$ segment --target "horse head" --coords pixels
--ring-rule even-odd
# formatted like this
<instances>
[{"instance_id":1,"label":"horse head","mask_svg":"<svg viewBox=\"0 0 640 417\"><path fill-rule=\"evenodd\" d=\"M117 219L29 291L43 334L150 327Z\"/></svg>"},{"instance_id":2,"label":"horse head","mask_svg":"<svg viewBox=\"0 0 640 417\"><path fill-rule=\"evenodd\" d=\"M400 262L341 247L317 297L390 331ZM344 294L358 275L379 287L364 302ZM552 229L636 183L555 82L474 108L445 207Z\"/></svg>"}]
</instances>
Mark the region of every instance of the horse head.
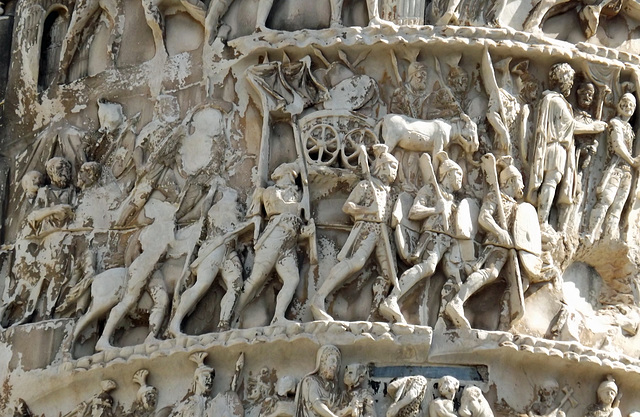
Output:
<instances>
[{"instance_id":1,"label":"horse head","mask_svg":"<svg viewBox=\"0 0 640 417\"><path fill-rule=\"evenodd\" d=\"M466 114L462 113L460 117L456 131L458 137L461 145L467 156L471 157L479 148L478 129L476 123Z\"/></svg>"}]
</instances>

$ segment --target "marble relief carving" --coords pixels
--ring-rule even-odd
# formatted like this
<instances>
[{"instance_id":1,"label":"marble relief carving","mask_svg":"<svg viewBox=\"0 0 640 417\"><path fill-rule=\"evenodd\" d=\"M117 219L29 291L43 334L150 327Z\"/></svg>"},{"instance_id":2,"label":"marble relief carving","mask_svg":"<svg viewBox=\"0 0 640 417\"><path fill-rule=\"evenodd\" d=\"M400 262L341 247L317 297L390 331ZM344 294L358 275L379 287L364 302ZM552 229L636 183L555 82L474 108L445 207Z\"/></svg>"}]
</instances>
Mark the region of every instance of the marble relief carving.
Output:
<instances>
[{"instance_id":1,"label":"marble relief carving","mask_svg":"<svg viewBox=\"0 0 640 417\"><path fill-rule=\"evenodd\" d=\"M633 417L640 406L634 395L640 372L640 252L639 147L636 141L640 61L637 42L640 6L636 0L611 1L341 0L298 2L291 0L77 0L27 0L0 2L0 41L12 55L4 75L0 119L0 232L0 364L2 415L121 416L415 417L572 416Z\"/></svg>"}]
</instances>

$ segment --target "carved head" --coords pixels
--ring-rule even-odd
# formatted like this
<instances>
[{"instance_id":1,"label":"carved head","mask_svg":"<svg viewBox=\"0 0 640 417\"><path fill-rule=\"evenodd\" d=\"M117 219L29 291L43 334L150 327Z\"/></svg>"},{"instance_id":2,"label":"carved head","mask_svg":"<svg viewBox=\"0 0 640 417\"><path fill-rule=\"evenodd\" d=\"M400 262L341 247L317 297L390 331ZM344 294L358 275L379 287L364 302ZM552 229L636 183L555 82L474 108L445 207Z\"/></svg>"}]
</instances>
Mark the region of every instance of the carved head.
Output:
<instances>
[{"instance_id":1,"label":"carved head","mask_svg":"<svg viewBox=\"0 0 640 417\"><path fill-rule=\"evenodd\" d=\"M271 176L272 180L278 184L285 185L291 185L295 183L295 179L298 175L300 171L299 165L296 161L291 163L284 163L278 166L273 172Z\"/></svg>"},{"instance_id":2,"label":"carved head","mask_svg":"<svg viewBox=\"0 0 640 417\"><path fill-rule=\"evenodd\" d=\"M47 161L46 166L45 164L47 174L49 177L53 185L59 188L66 188L70 185L71 181L71 164L66 159L59 157L54 157Z\"/></svg>"},{"instance_id":3,"label":"carved head","mask_svg":"<svg viewBox=\"0 0 640 417\"><path fill-rule=\"evenodd\" d=\"M493 417L493 413L489 404L478 387L474 386L466 386L462 392L459 411L460 416L465 417Z\"/></svg>"},{"instance_id":4,"label":"carved head","mask_svg":"<svg viewBox=\"0 0 640 417\"><path fill-rule=\"evenodd\" d=\"M99 180L102 171L102 167L99 163L95 162L85 162L81 167L78 173L78 177L77 182L78 187L83 190L95 184Z\"/></svg>"},{"instance_id":5,"label":"carved head","mask_svg":"<svg viewBox=\"0 0 640 417\"><path fill-rule=\"evenodd\" d=\"M204 361L208 355L207 352L197 352L190 355L189 359L196 363L198 365L194 373L194 383L193 390L196 395L205 395L209 393L212 387L213 379L215 375L214 369L206 365Z\"/></svg>"},{"instance_id":6,"label":"carved head","mask_svg":"<svg viewBox=\"0 0 640 417\"><path fill-rule=\"evenodd\" d=\"M540 92L538 83L535 79L531 78L523 82L521 90L521 98L527 103L531 104L537 100Z\"/></svg>"},{"instance_id":7,"label":"carved head","mask_svg":"<svg viewBox=\"0 0 640 417\"><path fill-rule=\"evenodd\" d=\"M518 199L522 198L523 194L524 186L521 173L515 166L509 165L501 171L499 180L500 180L501 191L513 198Z\"/></svg>"},{"instance_id":8,"label":"carved head","mask_svg":"<svg viewBox=\"0 0 640 417\"><path fill-rule=\"evenodd\" d=\"M618 388L613 377L609 375L606 380L601 383L597 389L597 393L598 401L602 404L606 406L611 406L613 403L618 393Z\"/></svg>"},{"instance_id":9,"label":"carved head","mask_svg":"<svg viewBox=\"0 0 640 417\"><path fill-rule=\"evenodd\" d=\"M620 117L629 118L632 116L635 111L636 105L636 99L634 95L630 93L625 93L621 98L618 103L617 108L617 112Z\"/></svg>"},{"instance_id":10,"label":"carved head","mask_svg":"<svg viewBox=\"0 0 640 417\"><path fill-rule=\"evenodd\" d=\"M318 349L316 360L316 371L324 380L333 380L337 377L337 372L340 366L341 358L341 354L338 348L333 345L323 345Z\"/></svg>"},{"instance_id":11,"label":"carved head","mask_svg":"<svg viewBox=\"0 0 640 417\"><path fill-rule=\"evenodd\" d=\"M167 122L173 122L178 120L180 114L180 110L177 98L173 96L169 95L159 95L156 100L154 108L154 118L162 119Z\"/></svg>"},{"instance_id":12,"label":"carved head","mask_svg":"<svg viewBox=\"0 0 640 417\"><path fill-rule=\"evenodd\" d=\"M548 379L541 384L538 389L539 400L545 402L554 400L560 388L558 382L554 379Z\"/></svg>"},{"instance_id":13,"label":"carved head","mask_svg":"<svg viewBox=\"0 0 640 417\"><path fill-rule=\"evenodd\" d=\"M443 376L438 382L438 391L441 396L447 399L452 400L455 396L456 393L459 388L459 381L455 378L451 376Z\"/></svg>"},{"instance_id":14,"label":"carved head","mask_svg":"<svg viewBox=\"0 0 640 417\"><path fill-rule=\"evenodd\" d=\"M360 385L364 380L368 373L368 368L366 365L357 363L359 364L351 364L346 366L344 375L343 380L348 389L352 389Z\"/></svg>"},{"instance_id":15,"label":"carved head","mask_svg":"<svg viewBox=\"0 0 640 417\"><path fill-rule=\"evenodd\" d=\"M423 91L427 89L427 78L428 74L427 72L427 68L423 63L414 62L409 66L408 73L408 79L412 89L418 91Z\"/></svg>"},{"instance_id":16,"label":"carved head","mask_svg":"<svg viewBox=\"0 0 640 417\"><path fill-rule=\"evenodd\" d=\"M571 66L567 63L557 63L552 66L549 73L549 80L552 88L558 88L565 97L569 97L573 84L575 72Z\"/></svg>"},{"instance_id":17,"label":"carved head","mask_svg":"<svg viewBox=\"0 0 640 417\"><path fill-rule=\"evenodd\" d=\"M98 108L99 132L104 132L108 133L113 132L123 123L124 116L121 104L110 102L104 99L98 99Z\"/></svg>"},{"instance_id":18,"label":"carved head","mask_svg":"<svg viewBox=\"0 0 640 417\"><path fill-rule=\"evenodd\" d=\"M460 117L461 121L457 123L454 123L453 127L457 127L459 133L458 137L461 138L460 144L465 152L469 157L479 149L479 145L478 130L477 125L470 117L463 113Z\"/></svg>"},{"instance_id":19,"label":"carved head","mask_svg":"<svg viewBox=\"0 0 640 417\"><path fill-rule=\"evenodd\" d=\"M133 378L134 382L141 385L136 394L136 398L139 404L146 410L154 410L157 404L157 390L155 387L147 385L146 380L149 373L147 369L141 369L135 373Z\"/></svg>"},{"instance_id":20,"label":"carved head","mask_svg":"<svg viewBox=\"0 0 640 417\"><path fill-rule=\"evenodd\" d=\"M595 93L595 88L592 82L586 82L581 84L576 92L577 96L577 102L578 106L582 109L588 109L592 106Z\"/></svg>"},{"instance_id":21,"label":"carved head","mask_svg":"<svg viewBox=\"0 0 640 417\"><path fill-rule=\"evenodd\" d=\"M224 130L224 121L222 113L218 110L213 108L207 107L196 112L192 118L192 125L195 130L196 131L210 137L215 137L221 135Z\"/></svg>"},{"instance_id":22,"label":"carved head","mask_svg":"<svg viewBox=\"0 0 640 417\"><path fill-rule=\"evenodd\" d=\"M440 183L451 192L452 191L458 191L462 186L463 174L462 167L454 161L448 158L448 155L443 151L438 154L437 156L440 161L438 171Z\"/></svg>"},{"instance_id":23,"label":"carved head","mask_svg":"<svg viewBox=\"0 0 640 417\"><path fill-rule=\"evenodd\" d=\"M454 66L450 68L447 79L448 84L455 94L463 94L468 90L469 86L469 77L467 72L461 67L457 66Z\"/></svg>"},{"instance_id":24,"label":"carved head","mask_svg":"<svg viewBox=\"0 0 640 417\"><path fill-rule=\"evenodd\" d=\"M376 158L373 164L373 174L374 176L387 184L392 184L395 180L397 175L399 164L398 160L390 153L388 151L388 146L383 144L377 144L372 147Z\"/></svg>"},{"instance_id":25,"label":"carved head","mask_svg":"<svg viewBox=\"0 0 640 417\"><path fill-rule=\"evenodd\" d=\"M28 171L23 177L21 181L21 185L28 199L32 199L36 197L39 188L45 184L45 180L44 176L41 172L35 171Z\"/></svg>"}]
</instances>

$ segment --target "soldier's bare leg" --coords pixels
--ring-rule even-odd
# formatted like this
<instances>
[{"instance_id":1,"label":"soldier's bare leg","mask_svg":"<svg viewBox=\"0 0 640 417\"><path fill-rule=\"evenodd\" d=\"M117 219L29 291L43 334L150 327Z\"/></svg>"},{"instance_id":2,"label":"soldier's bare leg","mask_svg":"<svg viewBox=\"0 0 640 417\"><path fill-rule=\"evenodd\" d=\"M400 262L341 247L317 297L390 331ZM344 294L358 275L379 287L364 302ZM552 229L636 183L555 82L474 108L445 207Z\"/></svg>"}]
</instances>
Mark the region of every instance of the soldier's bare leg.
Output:
<instances>
[{"instance_id":1,"label":"soldier's bare leg","mask_svg":"<svg viewBox=\"0 0 640 417\"><path fill-rule=\"evenodd\" d=\"M205 38L211 46L217 36L221 20L227 12L233 0L213 0L209 7L205 21Z\"/></svg>"},{"instance_id":2,"label":"soldier's bare leg","mask_svg":"<svg viewBox=\"0 0 640 417\"><path fill-rule=\"evenodd\" d=\"M226 249L224 246L220 246L208 255L204 261L199 266L196 272L196 281L194 285L186 290L180 297L180 301L171 320L167 330L168 334L174 337L182 334L181 329L181 324L186 315L190 313L208 290L214 281L223 262Z\"/></svg>"},{"instance_id":3,"label":"soldier's bare leg","mask_svg":"<svg viewBox=\"0 0 640 417\"><path fill-rule=\"evenodd\" d=\"M330 4L331 8L331 20L330 27L342 27L342 19L341 15L342 15L343 0L331 0Z\"/></svg>"},{"instance_id":4,"label":"soldier's bare leg","mask_svg":"<svg viewBox=\"0 0 640 417\"><path fill-rule=\"evenodd\" d=\"M250 277L244 283L244 288L238 299L236 310L239 315L244 309L255 297L262 288L273 269L279 257L282 250L280 246L272 247L264 245L256 253L253 268Z\"/></svg>"},{"instance_id":5,"label":"soldier's bare leg","mask_svg":"<svg viewBox=\"0 0 640 417\"><path fill-rule=\"evenodd\" d=\"M163 322L165 318L166 312L169 305L169 299L164 277L161 271L158 270L153 273L153 276L148 286L148 292L153 302L149 318L149 333L146 342L150 342L155 340L159 334Z\"/></svg>"},{"instance_id":6,"label":"soldier's bare leg","mask_svg":"<svg viewBox=\"0 0 640 417\"><path fill-rule=\"evenodd\" d=\"M390 321L394 320L400 323L407 323L401 312L398 304L398 300L408 293L415 285L424 279L431 277L435 272L438 264L449 246L448 242L439 241L434 244L433 249L423 255L423 261L415 265L403 273L399 280L400 285L393 288L389 296L380 306L380 311L382 315ZM425 288L424 298L428 298L428 283Z\"/></svg>"},{"instance_id":7,"label":"soldier's bare leg","mask_svg":"<svg viewBox=\"0 0 640 417\"><path fill-rule=\"evenodd\" d=\"M463 328L470 328L470 325L464 314L464 304L469 298L483 287L497 279L508 258L508 250L503 248L494 247L493 251L488 257L484 268L471 274L461 286L459 291L445 307L444 310L445 315L453 322L456 327Z\"/></svg>"},{"instance_id":8,"label":"soldier's bare leg","mask_svg":"<svg viewBox=\"0 0 640 417\"><path fill-rule=\"evenodd\" d=\"M270 13L274 0L260 0L258 6L257 16L256 23L256 32L267 30L266 25L266 21Z\"/></svg>"},{"instance_id":9,"label":"soldier's bare leg","mask_svg":"<svg viewBox=\"0 0 640 417\"><path fill-rule=\"evenodd\" d=\"M292 300L299 282L299 274L297 258L295 251L290 251L292 252L283 257L280 261L276 263L275 268L283 283L283 286L277 295L275 312L271 325L286 323L288 321L285 316L286 311Z\"/></svg>"},{"instance_id":10,"label":"soldier's bare leg","mask_svg":"<svg viewBox=\"0 0 640 417\"><path fill-rule=\"evenodd\" d=\"M222 268L221 274L226 292L221 301L221 305L220 318L218 326L218 331L225 331L229 329L231 320L235 305L242 288L242 265L236 251L229 255Z\"/></svg>"},{"instance_id":11,"label":"soldier's bare leg","mask_svg":"<svg viewBox=\"0 0 640 417\"><path fill-rule=\"evenodd\" d=\"M620 237L620 222L623 209L630 193L632 175L628 172L624 172L618 180L615 197L609 208L607 217L605 222L604 233L605 235L615 239Z\"/></svg>"},{"instance_id":12,"label":"soldier's bare leg","mask_svg":"<svg viewBox=\"0 0 640 417\"><path fill-rule=\"evenodd\" d=\"M362 269L375 248L379 238L379 235L371 231L367 237L361 241L359 247L350 258L342 260L331 269L328 276L317 291L312 300L310 306L311 311L315 320L332 320L332 317L325 311L325 305L326 297L341 286L352 274Z\"/></svg>"},{"instance_id":13,"label":"soldier's bare leg","mask_svg":"<svg viewBox=\"0 0 640 417\"><path fill-rule=\"evenodd\" d=\"M540 188L538 199L538 216L540 225L547 225L551 208L553 204L557 186L560 182L562 178L562 173L555 171L547 171L545 174L543 183Z\"/></svg>"},{"instance_id":14,"label":"soldier's bare leg","mask_svg":"<svg viewBox=\"0 0 640 417\"><path fill-rule=\"evenodd\" d=\"M132 263L129 267L127 273L128 277L127 286L125 293L122 299L111 311L102 334L98 340L95 347L96 351L102 351L111 347L110 340L115 331L117 326L126 315L137 303L147 283L157 264L166 251L166 246L155 248L143 251Z\"/></svg>"}]
</instances>

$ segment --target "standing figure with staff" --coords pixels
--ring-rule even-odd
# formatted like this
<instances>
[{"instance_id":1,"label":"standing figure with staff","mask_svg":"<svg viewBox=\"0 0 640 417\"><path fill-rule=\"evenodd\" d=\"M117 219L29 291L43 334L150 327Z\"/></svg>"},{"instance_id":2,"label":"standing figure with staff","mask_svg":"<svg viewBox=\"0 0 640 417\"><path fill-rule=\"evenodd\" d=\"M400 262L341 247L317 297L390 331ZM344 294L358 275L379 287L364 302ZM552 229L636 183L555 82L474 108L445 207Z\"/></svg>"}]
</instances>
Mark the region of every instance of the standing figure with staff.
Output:
<instances>
[{"instance_id":1,"label":"standing figure with staff","mask_svg":"<svg viewBox=\"0 0 640 417\"><path fill-rule=\"evenodd\" d=\"M366 149L361 148L360 155L360 163L365 174L365 179L359 182L352 191L343 207L343 211L353 217L354 225L344 246L338 255L338 262L331 270L311 301L311 311L315 320L334 320L325 310L325 300L327 296L344 284L347 279L355 273L363 268L366 262L374 251L381 270L384 275L392 284L397 286L397 281L394 256L388 231L393 204L390 185L395 181L398 170L398 160L388 152L388 146L381 144L373 145L376 156L373 166L373 175L369 172L368 159Z\"/></svg>"},{"instance_id":2,"label":"standing figure with staff","mask_svg":"<svg viewBox=\"0 0 640 417\"><path fill-rule=\"evenodd\" d=\"M399 280L399 285L395 285L390 294L380 306L380 312L387 320L407 323L400 310L398 300L410 291L419 282L432 276L446 253L454 243L456 234L455 227L455 218L457 205L453 194L461 188L463 175L462 168L443 151L438 154L439 164L439 182L436 177L429 153L424 153L420 158L420 166L423 173L424 185L419 191L409 212L409 220L422 220L420 239L412 256L416 264L403 273ZM428 289L423 297L428 297Z\"/></svg>"},{"instance_id":3,"label":"standing figure with staff","mask_svg":"<svg viewBox=\"0 0 640 417\"><path fill-rule=\"evenodd\" d=\"M617 107L617 116L610 120L608 132L608 147L609 151L608 166L597 189L597 202L591 212L589 224L590 233L586 238L592 243L601 230L604 222L604 234L615 238L619 237L620 221L623 209L630 193L632 181L632 168L640 169L640 156L633 157L632 152L635 134L629 121L636 109L636 98L630 93L625 93L619 101Z\"/></svg>"},{"instance_id":4,"label":"standing figure with staff","mask_svg":"<svg viewBox=\"0 0 640 417\"><path fill-rule=\"evenodd\" d=\"M539 273L541 263L539 256L541 249L541 235L538 223L531 220L536 218L535 208L528 203L522 202L524 187L521 174L512 164L500 171L499 184L494 154L487 154L482 157L482 163L488 183L493 189L485 196L477 223L486 231L485 249L473 271L461 286L459 291L445 307L444 314L458 328L471 328L464 314L464 303L482 288L496 280L505 266L508 264L509 308L509 322L513 321L524 316L524 300L519 257L525 270L532 275Z\"/></svg>"},{"instance_id":5,"label":"standing figure with staff","mask_svg":"<svg viewBox=\"0 0 640 417\"><path fill-rule=\"evenodd\" d=\"M236 312L240 313L253 300L264 286L274 268L284 284L277 296L276 305L272 325L286 323L285 313L292 300L300 278L297 250L299 236L313 238L310 225L303 227L301 215L302 205L302 196L296 180L300 172L300 166L298 162L283 163L274 170L271 177L275 184L266 188L258 188L254 195L252 204L247 215L253 217L255 246L255 258L251 274L244 284L244 289L238 300ZM268 222L261 235L262 208L264 208Z\"/></svg>"}]
</instances>

